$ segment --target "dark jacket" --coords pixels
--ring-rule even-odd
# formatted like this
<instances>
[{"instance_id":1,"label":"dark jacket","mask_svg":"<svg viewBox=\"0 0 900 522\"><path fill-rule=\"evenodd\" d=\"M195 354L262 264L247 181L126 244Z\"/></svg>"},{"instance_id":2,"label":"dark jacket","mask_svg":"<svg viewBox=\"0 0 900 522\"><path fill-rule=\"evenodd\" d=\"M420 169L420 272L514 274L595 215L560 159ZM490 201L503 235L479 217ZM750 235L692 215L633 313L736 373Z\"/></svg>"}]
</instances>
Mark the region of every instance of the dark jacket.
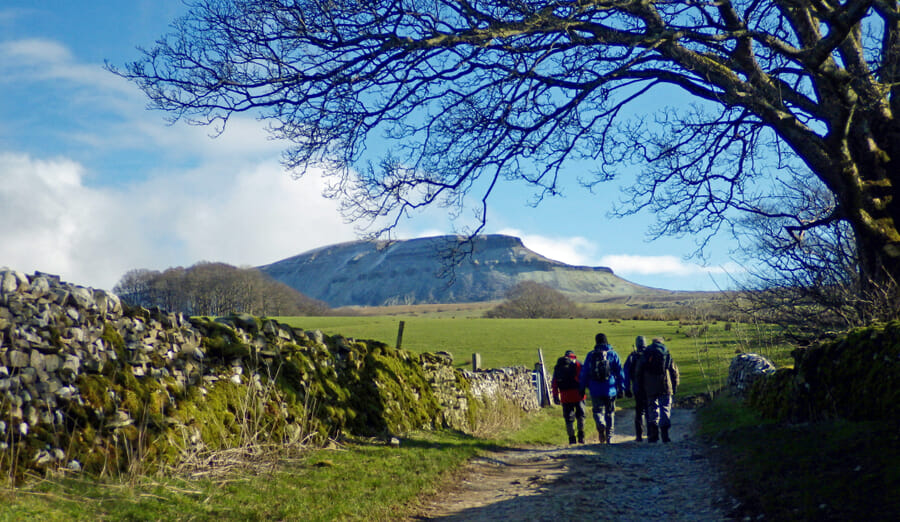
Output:
<instances>
[{"instance_id":1,"label":"dark jacket","mask_svg":"<svg viewBox=\"0 0 900 522\"><path fill-rule=\"evenodd\" d=\"M619 391L624 391L624 385L625 379L623 370L619 356L610 345L599 345L586 355L582 368L580 378L580 387L589 389L592 397L616 397ZM610 364L610 378L605 382L597 382L590 377L591 366L598 350L606 351L608 360Z\"/></svg>"},{"instance_id":2,"label":"dark jacket","mask_svg":"<svg viewBox=\"0 0 900 522\"><path fill-rule=\"evenodd\" d=\"M624 364L624 388L626 391L630 391L635 395L643 396L643 387L641 381L636 379L636 366L645 349L644 347L640 347L629 354Z\"/></svg>"},{"instance_id":3,"label":"dark jacket","mask_svg":"<svg viewBox=\"0 0 900 522\"><path fill-rule=\"evenodd\" d=\"M666 347L660 343L654 342L644 350L643 355L638 361L635 371L635 380L640 382L639 383L647 397L654 397L664 395L673 395L676 391L679 384L680 375L677 366ZM648 365L647 362L652 350L661 353L664 359L664 372L660 375L656 375L647 369Z\"/></svg>"},{"instance_id":4,"label":"dark jacket","mask_svg":"<svg viewBox=\"0 0 900 522\"><path fill-rule=\"evenodd\" d=\"M561 404L577 403L584 400L585 396L579 385L572 389L562 389L559 387L559 383L555 376L551 379L551 388L553 399L558 399ZM576 367L576 373L575 375L576 381L580 382L580 376L582 368L581 362L574 360Z\"/></svg>"}]
</instances>

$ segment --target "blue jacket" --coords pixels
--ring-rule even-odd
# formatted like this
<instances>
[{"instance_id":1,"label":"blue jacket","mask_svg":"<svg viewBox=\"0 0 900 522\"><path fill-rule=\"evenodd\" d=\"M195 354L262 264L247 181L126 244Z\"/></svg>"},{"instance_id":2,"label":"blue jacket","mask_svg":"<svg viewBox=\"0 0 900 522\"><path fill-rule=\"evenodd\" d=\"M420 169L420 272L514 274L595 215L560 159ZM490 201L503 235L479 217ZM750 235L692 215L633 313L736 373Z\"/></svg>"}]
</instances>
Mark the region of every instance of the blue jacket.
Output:
<instances>
[{"instance_id":1,"label":"blue jacket","mask_svg":"<svg viewBox=\"0 0 900 522\"><path fill-rule=\"evenodd\" d=\"M619 356L610 345L603 345L601 348L607 351L607 358L610 364L611 374L607 382L598 382L591 378L591 370L595 353L593 350L588 353L583 363L579 381L582 386L586 386L592 397L616 397L617 393L624 390L625 376ZM595 346L595 350L599 347Z\"/></svg>"}]
</instances>

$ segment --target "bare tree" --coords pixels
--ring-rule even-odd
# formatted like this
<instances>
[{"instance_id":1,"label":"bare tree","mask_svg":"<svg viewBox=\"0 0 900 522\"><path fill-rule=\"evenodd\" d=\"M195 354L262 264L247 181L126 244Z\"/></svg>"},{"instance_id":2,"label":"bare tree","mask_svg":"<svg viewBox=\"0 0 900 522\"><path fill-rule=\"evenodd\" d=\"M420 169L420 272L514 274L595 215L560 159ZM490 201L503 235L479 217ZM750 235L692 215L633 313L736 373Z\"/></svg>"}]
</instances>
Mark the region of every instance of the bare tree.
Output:
<instances>
[{"instance_id":1,"label":"bare tree","mask_svg":"<svg viewBox=\"0 0 900 522\"><path fill-rule=\"evenodd\" d=\"M348 217L378 223L374 233L387 231L409 210L439 202L460 211L469 196L480 200L472 233L482 230L488 198L504 180L519 180L534 186L537 199L560 192L562 173L572 166L592 165L595 176L580 180L588 186L617 177L628 165L639 164L641 173L616 214L651 209L658 215L657 234L692 234L703 244L717 231L740 229L747 214L784 223L797 235L841 220L852 237L861 282L871 291L900 279L900 126L900 9L896 0L720 0L715 2L620 0L193 0L189 14L139 60L115 72L138 83L158 108L194 123L224 125L231 115L254 110L269 122L273 135L291 142L284 160L300 174L310 165L324 165L335 175L329 194L341 197ZM781 190L800 170L810 174L832 197L834 205L803 214L778 206ZM669 107L642 114L642 104L674 97ZM389 141L377 158L368 149L377 137Z\"/></svg>"},{"instance_id":2,"label":"bare tree","mask_svg":"<svg viewBox=\"0 0 900 522\"><path fill-rule=\"evenodd\" d=\"M507 293L507 300L486 313L485 316L491 318L567 318L581 315L578 305L558 291L545 285L532 281L523 281L512 287Z\"/></svg>"},{"instance_id":3,"label":"bare tree","mask_svg":"<svg viewBox=\"0 0 900 522\"><path fill-rule=\"evenodd\" d=\"M149 303L152 298L152 282L159 274L159 272L143 269L134 269L125 273L113 287L113 292L127 301L144 306L145 303Z\"/></svg>"},{"instance_id":4,"label":"bare tree","mask_svg":"<svg viewBox=\"0 0 900 522\"><path fill-rule=\"evenodd\" d=\"M737 295L740 310L785 326L803 336L827 330L848 328L895 318L900 310L900 293L896 282L887 277L876 285L864 280L852 232L847 221L834 220L809 230L794 226L786 220L766 219L752 216L745 224L759 259L752 265L748 265L748 277L740 283L745 290ZM816 212L827 214L837 205L833 195L809 177L798 173L791 184L783 186L783 195L779 201L780 208L811 223L821 218Z\"/></svg>"},{"instance_id":5,"label":"bare tree","mask_svg":"<svg viewBox=\"0 0 900 522\"><path fill-rule=\"evenodd\" d=\"M313 299L282 283L274 280L254 268L239 268L223 263L201 262L186 269L179 267L160 272L138 269L127 272L114 289L125 301L133 305L152 307L194 315L218 316L241 312L262 316L323 315L331 310L324 302Z\"/></svg>"}]
</instances>

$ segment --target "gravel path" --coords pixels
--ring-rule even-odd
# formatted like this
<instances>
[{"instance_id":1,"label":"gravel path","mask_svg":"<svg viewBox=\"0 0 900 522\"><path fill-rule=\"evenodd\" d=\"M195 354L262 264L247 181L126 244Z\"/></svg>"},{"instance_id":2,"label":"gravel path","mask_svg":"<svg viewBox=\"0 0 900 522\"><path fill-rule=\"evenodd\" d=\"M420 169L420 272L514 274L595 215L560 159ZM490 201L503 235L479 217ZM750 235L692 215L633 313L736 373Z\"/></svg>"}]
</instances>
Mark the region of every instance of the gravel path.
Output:
<instances>
[{"instance_id":1,"label":"gravel path","mask_svg":"<svg viewBox=\"0 0 900 522\"><path fill-rule=\"evenodd\" d=\"M617 412L617 433L611 445L600 445L589 412L586 421L588 443L583 445L514 449L495 453L472 461L462 475L463 479L427 504L414 520L477 521L509 520L562 521L582 519L628 521L662 520L695 522L729 520L724 507L732 504L718 484L715 472L694 435L694 410L676 409L673 413L672 444L636 443L633 434L633 410ZM560 438L565 439L564 425L560 414Z\"/></svg>"}]
</instances>

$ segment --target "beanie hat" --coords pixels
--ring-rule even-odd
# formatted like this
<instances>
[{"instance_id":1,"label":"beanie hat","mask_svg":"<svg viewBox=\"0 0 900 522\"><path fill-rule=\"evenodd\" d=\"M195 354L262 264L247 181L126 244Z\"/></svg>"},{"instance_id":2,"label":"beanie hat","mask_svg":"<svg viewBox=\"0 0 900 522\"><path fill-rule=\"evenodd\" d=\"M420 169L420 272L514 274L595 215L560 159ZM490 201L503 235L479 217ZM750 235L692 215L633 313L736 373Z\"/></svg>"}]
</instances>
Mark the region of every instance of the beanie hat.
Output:
<instances>
[{"instance_id":1,"label":"beanie hat","mask_svg":"<svg viewBox=\"0 0 900 522\"><path fill-rule=\"evenodd\" d=\"M603 345L608 344L607 337L604 333L597 333L595 337L595 343L598 345Z\"/></svg>"},{"instance_id":2,"label":"beanie hat","mask_svg":"<svg viewBox=\"0 0 900 522\"><path fill-rule=\"evenodd\" d=\"M635 347L639 350L640 350L646 347L646 344L645 337L640 335L636 337L635 342Z\"/></svg>"}]
</instances>

